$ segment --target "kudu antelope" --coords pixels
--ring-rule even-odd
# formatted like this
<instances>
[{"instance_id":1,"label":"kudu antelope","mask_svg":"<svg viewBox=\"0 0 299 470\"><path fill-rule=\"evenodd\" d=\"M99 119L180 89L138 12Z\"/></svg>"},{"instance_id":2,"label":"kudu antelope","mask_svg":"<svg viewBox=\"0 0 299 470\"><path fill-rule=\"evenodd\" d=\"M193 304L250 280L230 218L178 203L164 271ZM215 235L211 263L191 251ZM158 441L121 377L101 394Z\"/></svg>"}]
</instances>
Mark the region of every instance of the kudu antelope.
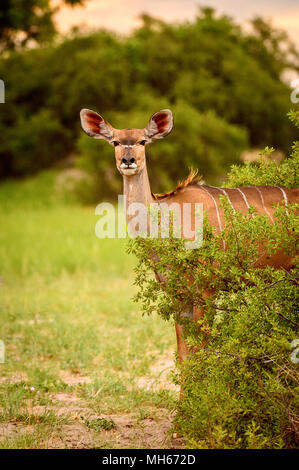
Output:
<instances>
[{"instance_id":1,"label":"kudu antelope","mask_svg":"<svg viewBox=\"0 0 299 470\"><path fill-rule=\"evenodd\" d=\"M176 189L170 193L155 195L151 192L146 165L145 147L155 139L162 139L171 132L173 125L172 111L165 109L154 114L150 119L147 127L140 129L125 129L121 130L113 128L104 118L95 112L84 108L80 113L83 130L90 136L97 139L104 139L115 148L116 165L123 178L124 194L126 198L127 207L132 203L138 202L147 206L151 204L158 204L162 201L170 205L176 202L181 206L185 203L194 203L199 202L203 204L203 208L208 214L210 224L216 228L217 232L221 232L224 224L224 212L220 204L219 196L226 195L234 210L246 213L250 205L254 206L259 214L266 214L272 222L276 203L287 205L289 203L298 201L298 189L290 189L274 186L257 186L237 188L221 188L209 186L202 184L192 184L192 175L184 182L178 185ZM259 266L269 265L290 269L292 260L281 252L270 259L265 256L260 259ZM182 336L182 326L177 323L176 328L179 361L185 360L188 350ZM204 314L200 309L191 307L187 312L180 312L181 316L197 319ZM127 220L131 217L127 214Z\"/></svg>"}]
</instances>

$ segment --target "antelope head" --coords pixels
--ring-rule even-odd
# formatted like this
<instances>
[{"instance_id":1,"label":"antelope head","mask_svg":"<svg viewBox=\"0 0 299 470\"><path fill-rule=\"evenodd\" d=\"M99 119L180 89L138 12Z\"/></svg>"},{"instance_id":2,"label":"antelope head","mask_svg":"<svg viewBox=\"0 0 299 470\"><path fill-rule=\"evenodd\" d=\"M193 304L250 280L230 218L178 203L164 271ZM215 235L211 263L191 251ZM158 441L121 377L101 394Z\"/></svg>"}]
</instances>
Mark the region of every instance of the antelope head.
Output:
<instances>
[{"instance_id":1,"label":"antelope head","mask_svg":"<svg viewBox=\"0 0 299 470\"><path fill-rule=\"evenodd\" d=\"M137 174L141 172L145 166L145 146L150 143L154 139L159 139L163 138L171 132L173 125L173 119L172 112L167 109L162 110L154 114L150 119L147 126L143 129L123 129L121 130L113 128L110 123L97 113L88 109L82 109L80 113L82 127L86 134L97 139L105 139L111 145L115 147L116 166L120 173L125 176L129 176Z\"/></svg>"}]
</instances>

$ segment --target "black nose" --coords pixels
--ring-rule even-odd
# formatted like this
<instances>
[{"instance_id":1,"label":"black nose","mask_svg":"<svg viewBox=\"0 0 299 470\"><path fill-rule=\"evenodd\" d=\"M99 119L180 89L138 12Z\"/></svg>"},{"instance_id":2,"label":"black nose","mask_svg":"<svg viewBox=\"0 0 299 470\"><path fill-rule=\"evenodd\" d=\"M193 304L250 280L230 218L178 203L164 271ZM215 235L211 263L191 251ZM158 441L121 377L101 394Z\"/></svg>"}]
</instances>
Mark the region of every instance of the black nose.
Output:
<instances>
[{"instance_id":1,"label":"black nose","mask_svg":"<svg viewBox=\"0 0 299 470\"><path fill-rule=\"evenodd\" d=\"M129 157L127 158L122 158L122 163L129 165L135 162L135 160L132 156L131 158Z\"/></svg>"}]
</instances>

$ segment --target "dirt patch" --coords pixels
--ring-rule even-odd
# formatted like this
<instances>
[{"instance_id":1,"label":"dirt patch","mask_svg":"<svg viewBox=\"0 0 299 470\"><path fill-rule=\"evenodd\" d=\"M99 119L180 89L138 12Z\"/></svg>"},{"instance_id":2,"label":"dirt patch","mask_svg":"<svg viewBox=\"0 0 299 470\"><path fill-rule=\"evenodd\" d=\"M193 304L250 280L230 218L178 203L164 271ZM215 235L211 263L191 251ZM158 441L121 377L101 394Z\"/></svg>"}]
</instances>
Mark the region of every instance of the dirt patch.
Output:
<instances>
[{"instance_id":1,"label":"dirt patch","mask_svg":"<svg viewBox=\"0 0 299 470\"><path fill-rule=\"evenodd\" d=\"M154 448L182 448L183 444L182 440L173 438L171 431L172 421L172 416L166 412L164 415L158 419L148 418L141 420L137 420L131 415L116 416L112 415L108 417L116 423L116 429L110 433L110 437L106 431L106 440L109 436L109 442L116 448L143 448L147 449Z\"/></svg>"},{"instance_id":2,"label":"dirt patch","mask_svg":"<svg viewBox=\"0 0 299 470\"><path fill-rule=\"evenodd\" d=\"M47 448L51 449L58 448L78 448L78 449L94 447L93 443L94 443L93 433L87 429L85 425L77 423L79 424L73 424L63 425L53 436L49 438L47 444Z\"/></svg>"},{"instance_id":3,"label":"dirt patch","mask_svg":"<svg viewBox=\"0 0 299 470\"><path fill-rule=\"evenodd\" d=\"M67 423L59 423L59 421L54 425L44 423L45 428L44 439L41 447L46 448L114 448L118 449L133 448L143 448L147 449L154 448L158 448L175 449L184 448L184 442L172 434L172 415L167 410L159 409L159 417L154 416L141 419L132 414L124 414L120 415L112 414L97 414L82 402L82 406L73 406L70 401L70 406L36 406L31 409L32 416L43 416L48 409L54 411L57 417L63 417L67 419ZM10 423L0 424L0 440L7 438L14 439L25 433L33 433L36 428L32 425L26 425L19 423ZM94 431L88 426L88 422L99 417L104 418L108 421L112 420L115 424L115 428L108 430L101 429Z\"/></svg>"},{"instance_id":4,"label":"dirt patch","mask_svg":"<svg viewBox=\"0 0 299 470\"><path fill-rule=\"evenodd\" d=\"M61 371L59 375L62 381L66 384L70 386L75 386L79 384L84 384L93 382L92 381L92 379L88 376L82 376L79 374L72 374L71 372L67 371Z\"/></svg>"},{"instance_id":5,"label":"dirt patch","mask_svg":"<svg viewBox=\"0 0 299 470\"><path fill-rule=\"evenodd\" d=\"M10 438L12 439L16 437L25 432L29 433L33 433L34 431L34 426L32 425L26 425L15 423L7 422L9 423L0 423L0 440L2 440L6 438Z\"/></svg>"},{"instance_id":6,"label":"dirt patch","mask_svg":"<svg viewBox=\"0 0 299 470\"><path fill-rule=\"evenodd\" d=\"M170 431L171 427L171 416L165 416L156 420L148 418L138 422L132 414L122 415L101 415L102 418L115 421L116 427L112 430L91 431L82 420L75 424L70 424L62 425L60 429L48 441L48 448L115 448L119 449L130 448L144 448L148 449L153 448L184 448L183 441L178 438L174 439Z\"/></svg>"},{"instance_id":7,"label":"dirt patch","mask_svg":"<svg viewBox=\"0 0 299 470\"><path fill-rule=\"evenodd\" d=\"M179 392L179 387L175 385L172 381L172 372L175 368L175 361L173 351L169 350L164 352L162 356L157 359L150 367L150 376L141 377L137 379L135 383L138 388L142 388L151 391L159 391L164 389L171 390L178 394Z\"/></svg>"},{"instance_id":8,"label":"dirt patch","mask_svg":"<svg viewBox=\"0 0 299 470\"><path fill-rule=\"evenodd\" d=\"M114 448L118 449L133 448L142 448L146 449L157 448L175 449L184 448L184 442L179 438L175 438L172 429L172 414L165 408L153 409L152 413L147 408L145 417L140 417L137 413L109 414L100 414L90 407L88 402L77 396L73 388L67 392L54 393L49 396L51 404L34 406L30 410L32 416L46 416L46 411L53 411L57 417L57 421L48 424L43 420L39 421L45 426L42 442L38 446L51 449L56 448ZM135 382L135 386L151 391L171 390L178 394L179 390L172 382L171 373L175 366L173 351L165 351L162 356L157 350L153 356L158 358L151 365L150 372L147 376L138 378ZM25 433L34 432L34 426L30 424L8 422L0 425L0 440L7 438L14 439ZM90 376L82 376L78 373L67 371L61 371L59 375L64 382L71 387L92 382ZM99 418L104 418L108 421L112 420L116 426L110 430L90 428L90 420L95 420ZM0 380L14 382L27 380L27 375L21 372L9 377L4 377Z\"/></svg>"},{"instance_id":9,"label":"dirt patch","mask_svg":"<svg viewBox=\"0 0 299 470\"><path fill-rule=\"evenodd\" d=\"M67 404L68 403L77 403L79 400L79 398L72 394L68 393L64 393L60 392L61 393L58 393L50 395L51 400L63 402Z\"/></svg>"},{"instance_id":10,"label":"dirt patch","mask_svg":"<svg viewBox=\"0 0 299 470\"><path fill-rule=\"evenodd\" d=\"M90 175L82 170L75 168L67 168L66 170L60 171L56 178L55 185L55 189L60 196L67 194L71 194L70 193L76 190L78 183L84 182L87 184L92 182L92 179Z\"/></svg>"},{"instance_id":11,"label":"dirt patch","mask_svg":"<svg viewBox=\"0 0 299 470\"><path fill-rule=\"evenodd\" d=\"M261 152L263 152L263 149L254 148L252 149L248 149L242 152L240 159L245 162L246 161L253 162L257 161L261 158L266 160L268 157L264 155L261 157ZM276 150L275 151L271 153L271 160L273 160L279 163L285 158L285 156L283 152Z\"/></svg>"},{"instance_id":12,"label":"dirt patch","mask_svg":"<svg viewBox=\"0 0 299 470\"><path fill-rule=\"evenodd\" d=\"M81 420L82 415L86 418L96 415L84 402L77 399L75 401L69 400L69 396L67 401L59 403L59 406L55 405L38 405L33 407L31 411L34 416L40 416L44 414L48 411L53 411L57 417L64 417L70 420Z\"/></svg>"},{"instance_id":13,"label":"dirt patch","mask_svg":"<svg viewBox=\"0 0 299 470\"><path fill-rule=\"evenodd\" d=\"M28 381L28 377L26 373L21 371L19 372L17 372L10 376L6 376L0 377L0 383L5 383L3 382L11 383L24 382Z\"/></svg>"}]
</instances>

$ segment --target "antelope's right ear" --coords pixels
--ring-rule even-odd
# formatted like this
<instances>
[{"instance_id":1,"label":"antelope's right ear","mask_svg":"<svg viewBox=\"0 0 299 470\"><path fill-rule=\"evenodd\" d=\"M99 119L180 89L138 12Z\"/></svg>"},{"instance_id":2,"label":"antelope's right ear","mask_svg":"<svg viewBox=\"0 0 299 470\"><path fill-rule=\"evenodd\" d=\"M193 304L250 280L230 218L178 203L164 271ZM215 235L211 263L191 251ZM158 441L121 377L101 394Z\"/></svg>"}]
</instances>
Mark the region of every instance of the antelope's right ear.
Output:
<instances>
[{"instance_id":1,"label":"antelope's right ear","mask_svg":"<svg viewBox=\"0 0 299 470\"><path fill-rule=\"evenodd\" d=\"M104 139L110 141L113 137L113 127L101 116L97 113L91 110L87 109L82 109L80 113L81 124L83 129L88 136L98 139Z\"/></svg>"}]
</instances>

